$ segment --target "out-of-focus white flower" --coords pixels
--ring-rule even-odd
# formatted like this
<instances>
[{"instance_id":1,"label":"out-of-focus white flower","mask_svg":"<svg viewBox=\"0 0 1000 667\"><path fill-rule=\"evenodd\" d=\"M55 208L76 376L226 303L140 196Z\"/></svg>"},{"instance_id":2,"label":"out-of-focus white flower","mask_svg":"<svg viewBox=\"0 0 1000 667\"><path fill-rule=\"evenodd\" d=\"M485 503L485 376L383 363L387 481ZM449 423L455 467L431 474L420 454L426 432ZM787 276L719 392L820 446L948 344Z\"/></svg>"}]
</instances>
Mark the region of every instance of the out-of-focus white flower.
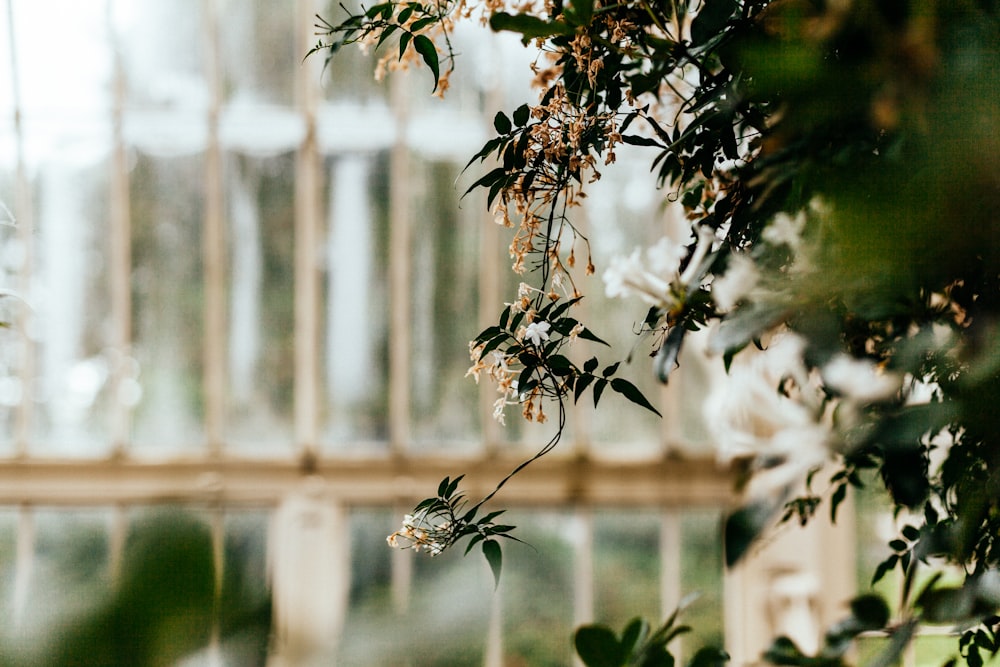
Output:
<instances>
[{"instance_id":1,"label":"out-of-focus white flower","mask_svg":"<svg viewBox=\"0 0 1000 667\"><path fill-rule=\"evenodd\" d=\"M666 236L645 251L645 256L637 247L630 256L614 258L603 276L607 297L637 296L650 305L661 307L669 307L675 304L675 292L690 289L703 273L702 264L715 239L714 232L705 226L697 230L698 242L683 275L679 272L680 265L687 253L687 247L693 236L679 243Z\"/></svg>"},{"instance_id":2,"label":"out-of-focus white flower","mask_svg":"<svg viewBox=\"0 0 1000 667\"><path fill-rule=\"evenodd\" d=\"M723 312L729 311L742 299L748 295L759 282L760 276L756 263L745 253L733 253L730 257L726 271L723 275L716 278L712 284L712 295L716 305Z\"/></svg>"},{"instance_id":3,"label":"out-of-focus white flower","mask_svg":"<svg viewBox=\"0 0 1000 667\"><path fill-rule=\"evenodd\" d=\"M650 305L663 306L671 300L670 287L676 276L679 265L684 253L684 248L665 238L655 246L646 251L647 262L644 263L639 248L627 257L618 257L613 259L609 267L603 274L606 296L617 297L637 296ZM660 270L653 270L654 265Z\"/></svg>"},{"instance_id":4,"label":"out-of-focus white flower","mask_svg":"<svg viewBox=\"0 0 1000 667\"><path fill-rule=\"evenodd\" d=\"M821 368L821 375L826 386L846 398L866 403L888 399L899 392L902 385L902 379L899 375L889 372L884 372L872 361L865 359L857 359L845 354L837 354Z\"/></svg>"},{"instance_id":5,"label":"out-of-focus white flower","mask_svg":"<svg viewBox=\"0 0 1000 667\"><path fill-rule=\"evenodd\" d=\"M528 324L524 333L524 339L529 340L536 346L540 346L543 341L549 341L548 332L552 326L547 322L541 321L535 321Z\"/></svg>"},{"instance_id":6,"label":"out-of-focus white flower","mask_svg":"<svg viewBox=\"0 0 1000 667\"><path fill-rule=\"evenodd\" d=\"M794 252L800 249L802 242L802 235L807 219L805 213L801 212L793 217L785 213L778 213L762 232L762 240L773 246L785 245Z\"/></svg>"},{"instance_id":7,"label":"out-of-focus white flower","mask_svg":"<svg viewBox=\"0 0 1000 667\"><path fill-rule=\"evenodd\" d=\"M718 457L724 461L740 458L750 458L757 462L757 471L753 485L758 492L784 488L801 480L811 470L823 464L829 456L830 428L821 421L819 402L812 394L816 389L810 381L802 357L804 343L799 337L786 333L760 354L748 351L735 358L727 380L711 395L705 405L706 416L716 443ZM790 381L794 382L793 390L785 392L780 389Z\"/></svg>"},{"instance_id":8,"label":"out-of-focus white flower","mask_svg":"<svg viewBox=\"0 0 1000 667\"><path fill-rule=\"evenodd\" d=\"M702 225L695 228L697 239L697 244L684 272L679 278L679 282L685 290L691 289L703 277L705 269L703 263L705 258L711 250L716 239L714 231L707 226Z\"/></svg>"}]
</instances>

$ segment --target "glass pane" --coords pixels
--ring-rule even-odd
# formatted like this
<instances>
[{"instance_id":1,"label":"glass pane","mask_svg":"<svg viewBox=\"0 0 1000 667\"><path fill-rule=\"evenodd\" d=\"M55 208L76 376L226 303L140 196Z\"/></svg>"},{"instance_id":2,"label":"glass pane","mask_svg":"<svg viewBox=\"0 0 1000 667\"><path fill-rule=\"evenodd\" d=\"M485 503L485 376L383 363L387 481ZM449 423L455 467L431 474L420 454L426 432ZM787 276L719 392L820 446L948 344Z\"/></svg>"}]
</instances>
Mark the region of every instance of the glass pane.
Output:
<instances>
[{"instance_id":1,"label":"glass pane","mask_svg":"<svg viewBox=\"0 0 1000 667\"><path fill-rule=\"evenodd\" d=\"M218 29L223 72L223 88L228 102L288 105L294 105L295 73L302 70L300 63L305 51L296 37L302 30L295 13L297 3L237 0L222 1L219 13Z\"/></svg>"},{"instance_id":2,"label":"glass pane","mask_svg":"<svg viewBox=\"0 0 1000 667\"><path fill-rule=\"evenodd\" d=\"M18 512L16 508L5 508L0 508L0 615L6 619L14 619L15 586ZM0 636L5 637L13 630L13 623L9 623L0 632Z\"/></svg>"},{"instance_id":3,"label":"glass pane","mask_svg":"<svg viewBox=\"0 0 1000 667\"><path fill-rule=\"evenodd\" d=\"M112 56L108 30L106 3L99 0L83 3L73 0L54 0L42 3L35 0L12 0L13 30L22 106L29 112L40 111L71 114L78 117L94 112L108 111L111 105Z\"/></svg>"},{"instance_id":4,"label":"glass pane","mask_svg":"<svg viewBox=\"0 0 1000 667\"><path fill-rule=\"evenodd\" d=\"M226 159L229 260L229 309L228 388L229 410L227 437L242 452L288 453L292 439L292 420L294 369L294 190L295 159L292 153L263 158L230 153Z\"/></svg>"},{"instance_id":5,"label":"glass pane","mask_svg":"<svg viewBox=\"0 0 1000 667\"><path fill-rule=\"evenodd\" d=\"M126 104L131 107L170 109L192 108L206 109L210 101L210 94L204 68L205 56L202 41L205 19L204 12L209 5L199 0L173 0L167 4L160 0L130 0L114 3L116 36L121 46L121 62L126 80Z\"/></svg>"},{"instance_id":6,"label":"glass pane","mask_svg":"<svg viewBox=\"0 0 1000 667\"><path fill-rule=\"evenodd\" d=\"M386 81L377 81L375 74L379 56L392 52L388 48L375 54L365 53L359 48L343 48L335 56L323 69L321 82L324 97L335 103L349 102L379 105L388 101L389 86ZM361 0L329 0L317 14L335 25L348 16L343 7L354 13L361 12ZM329 52L320 52L310 57L324 62ZM321 37L316 35L315 40L308 45L310 49Z\"/></svg>"},{"instance_id":7,"label":"glass pane","mask_svg":"<svg viewBox=\"0 0 1000 667\"><path fill-rule=\"evenodd\" d=\"M234 614L245 614L250 610L257 615L249 629L244 629L230 636L224 636L222 644L223 664L229 667L262 667L266 664L270 618L268 601L270 596L267 562L267 540L270 517L266 511L238 511L227 513L224 524L224 561L223 568L222 607L224 619L228 612ZM223 633L227 624L223 621Z\"/></svg>"},{"instance_id":8,"label":"glass pane","mask_svg":"<svg viewBox=\"0 0 1000 667\"><path fill-rule=\"evenodd\" d=\"M504 664L527 665L534 667L562 667L570 663L572 648L574 584L573 577L573 545L579 538L577 524L567 514L542 512L511 512L510 523L517 525L516 536L532 546L504 543L504 566L500 589L503 611L503 638Z\"/></svg>"},{"instance_id":9,"label":"glass pane","mask_svg":"<svg viewBox=\"0 0 1000 667\"><path fill-rule=\"evenodd\" d=\"M412 241L410 334L412 373L411 395L412 435L418 446L468 450L477 447L475 441L479 432L480 406L476 384L464 376L469 366L468 343L478 332L473 324L478 318L479 225L482 217L460 205L456 182L460 169L455 163L415 161L412 167L417 195L412 207L414 227Z\"/></svg>"},{"instance_id":10,"label":"glass pane","mask_svg":"<svg viewBox=\"0 0 1000 667\"><path fill-rule=\"evenodd\" d=\"M204 294L201 234L203 223L205 165L202 155L163 158L136 152L130 176L132 243L132 311L133 353L138 365L136 405L133 422L133 440L136 448L161 451L194 450L203 443L204 398L202 385L204 325L203 318Z\"/></svg>"},{"instance_id":11,"label":"glass pane","mask_svg":"<svg viewBox=\"0 0 1000 667\"><path fill-rule=\"evenodd\" d=\"M27 627L39 630L83 613L93 604L110 585L108 525L108 513L100 510L70 510L42 509L34 512L35 540L28 603L24 613Z\"/></svg>"},{"instance_id":12,"label":"glass pane","mask_svg":"<svg viewBox=\"0 0 1000 667\"><path fill-rule=\"evenodd\" d=\"M350 522L351 564L351 583L348 612L336 663L348 666L378 664L377 656L386 655L386 660L381 664L393 664L387 657L393 653L394 632L389 629L398 621L393 611L391 587L391 559L394 554L386 545L385 537L397 527L398 519L390 509L354 508L351 512Z\"/></svg>"},{"instance_id":13,"label":"glass pane","mask_svg":"<svg viewBox=\"0 0 1000 667\"><path fill-rule=\"evenodd\" d=\"M327 161L328 182L325 244L323 249L324 313L322 349L322 384L325 395L323 418L324 441L339 449L348 443L388 441L387 411L388 357L388 274L389 196L386 178L387 161L384 154L333 157Z\"/></svg>"},{"instance_id":14,"label":"glass pane","mask_svg":"<svg viewBox=\"0 0 1000 667\"><path fill-rule=\"evenodd\" d=\"M0 296L0 322L7 326L0 328L0 453L8 454L13 452L16 424L18 417L18 407L26 400L23 373L25 360L29 348L20 326L32 311L22 296ZM11 151L4 158L0 158L0 292L21 293L27 250L26 235L30 232L25 225L17 222L16 209L16 183L13 144L11 140ZM0 120L0 153L5 143L3 133L3 122Z\"/></svg>"},{"instance_id":15,"label":"glass pane","mask_svg":"<svg viewBox=\"0 0 1000 667\"><path fill-rule=\"evenodd\" d=\"M681 598L697 593L698 597L685 611L682 621L694 630L682 637L683 655L693 656L698 649L707 645L723 647L723 560L721 530L722 521L720 511L713 509L690 509L683 512L681 522Z\"/></svg>"},{"instance_id":16,"label":"glass pane","mask_svg":"<svg viewBox=\"0 0 1000 667\"><path fill-rule=\"evenodd\" d=\"M347 667L366 667L370 665L411 665L415 667L477 667L482 666L492 594L492 576L480 558L471 556L464 559L460 550L446 552L435 558L393 551L386 547L385 536L398 527L399 518L385 510L360 509L352 513L352 573L351 603L337 664ZM394 610L391 586L391 560L400 557L413 557L413 576L407 609L398 613Z\"/></svg>"},{"instance_id":17,"label":"glass pane","mask_svg":"<svg viewBox=\"0 0 1000 667\"><path fill-rule=\"evenodd\" d=\"M599 512L594 519L594 560L595 620L620 631L628 621L640 616L655 626L659 622L661 608L659 580L660 574L659 540L660 516L654 512L639 510Z\"/></svg>"},{"instance_id":18,"label":"glass pane","mask_svg":"<svg viewBox=\"0 0 1000 667\"><path fill-rule=\"evenodd\" d=\"M14 80L11 58L11 48L4 48L0 54L0 137L6 134L8 123L12 123L16 101L14 97ZM6 41L11 39L10 24L8 19L10 15L6 10L0 13L0 33ZM0 148L5 148L7 145L4 139L0 138ZM12 156L13 152L7 154Z\"/></svg>"},{"instance_id":19,"label":"glass pane","mask_svg":"<svg viewBox=\"0 0 1000 667\"><path fill-rule=\"evenodd\" d=\"M637 299L610 299L605 296L602 275L613 257L632 253L634 244L644 246L654 243L667 232L663 214L658 212L661 202L647 164L627 158L627 150L622 150L617 163L601 169L602 179L588 186L587 217L595 275L584 279L582 290L588 297L584 306L585 317L596 334L611 343L610 351L590 344L588 352L610 363L631 357L631 363L623 363L617 374L635 383L654 406L662 406L661 386L654 380L649 355L652 339L635 336L649 307ZM612 453L616 456L637 455L656 456L660 450L662 420L619 395L608 392L601 399L602 409L592 412L590 417L595 445L603 452ZM612 402L617 408L608 409Z\"/></svg>"},{"instance_id":20,"label":"glass pane","mask_svg":"<svg viewBox=\"0 0 1000 667\"><path fill-rule=\"evenodd\" d=\"M40 128L66 140L63 150L31 157L39 165L33 179L35 224L33 282L29 298L34 314L29 333L38 341L35 384L31 394L38 404L34 411L39 453L92 456L107 452L110 443L109 422L113 407L109 380L121 360L109 346L113 327L110 309L110 240L108 186L110 144L106 135L98 134L98 128L77 128L55 125Z\"/></svg>"}]
</instances>

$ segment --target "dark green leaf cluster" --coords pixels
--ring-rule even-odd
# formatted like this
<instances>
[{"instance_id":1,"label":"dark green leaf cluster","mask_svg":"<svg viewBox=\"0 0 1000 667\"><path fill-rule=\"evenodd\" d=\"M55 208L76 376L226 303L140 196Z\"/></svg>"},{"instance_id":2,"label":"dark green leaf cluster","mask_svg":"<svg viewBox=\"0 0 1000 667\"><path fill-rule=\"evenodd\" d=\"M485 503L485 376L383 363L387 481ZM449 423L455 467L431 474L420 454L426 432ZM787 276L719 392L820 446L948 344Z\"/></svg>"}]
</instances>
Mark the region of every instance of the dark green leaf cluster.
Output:
<instances>
[{"instance_id":1,"label":"dark green leaf cluster","mask_svg":"<svg viewBox=\"0 0 1000 667\"><path fill-rule=\"evenodd\" d=\"M574 644L579 657L586 667L674 667L676 660L667 647L673 640L691 629L688 625L677 624L679 609L667 619L664 624L654 631L645 620L637 618L630 621L619 636L609 627L602 625L585 625L577 629L574 636ZM688 667L721 667L730 659L723 650L713 647L701 647L688 662Z\"/></svg>"},{"instance_id":2,"label":"dark green leaf cluster","mask_svg":"<svg viewBox=\"0 0 1000 667\"><path fill-rule=\"evenodd\" d=\"M477 519L479 511L488 498L469 507L465 495L458 490L464 475L453 479L446 477L440 483L435 497L427 498L416 505L412 514L405 517L401 529L388 537L389 545L399 548L410 548L436 555L463 539L469 539L465 554L478 544L491 569L498 585L502 567L502 553L498 538L521 541L509 534L516 526L499 524L494 521L506 510L493 511Z\"/></svg>"},{"instance_id":3,"label":"dark green leaf cluster","mask_svg":"<svg viewBox=\"0 0 1000 667\"><path fill-rule=\"evenodd\" d=\"M595 408L607 388L620 394L632 402L656 414L660 414L636 386L624 378L614 377L620 365L616 363L607 366L598 373L599 361L593 356L581 365L576 364L562 352L564 347L577 338L608 345L574 318L566 315L567 310L581 299L554 300L532 312L531 321L548 323L555 334L539 344L526 340L520 328L527 318L527 313L508 305L502 313L498 325L485 329L474 341L480 361L495 351L521 369L514 386L518 395L536 395L561 401L571 395L575 403L588 389L592 390Z\"/></svg>"},{"instance_id":4,"label":"dark green leaf cluster","mask_svg":"<svg viewBox=\"0 0 1000 667\"><path fill-rule=\"evenodd\" d=\"M806 655L790 638L783 636L776 638L762 657L772 664L796 667L840 667L848 664L847 655L857 637L866 632L884 631L889 621L890 613L886 602L878 595L863 595L852 600L850 604L850 615L827 630L823 645L816 655ZM893 664L900 658L902 651L912 634L913 628L911 623L887 630L893 638L875 660L875 664L888 665Z\"/></svg>"},{"instance_id":5,"label":"dark green leaf cluster","mask_svg":"<svg viewBox=\"0 0 1000 667\"><path fill-rule=\"evenodd\" d=\"M392 37L397 37L398 60L403 60L409 49L420 56L433 75L434 83L433 90L437 90L440 78L440 56L433 40L424 33L441 26L446 13L440 3L428 4L413 1L399 2L391 0L371 6L354 15L342 5L340 6L349 16L339 24L335 25L318 16L316 28L321 40L307 53L307 57L319 52L327 52L326 65L344 45L373 40L376 50ZM453 60L450 43L448 42L448 59ZM446 41L447 33L443 31Z\"/></svg>"}]
</instances>

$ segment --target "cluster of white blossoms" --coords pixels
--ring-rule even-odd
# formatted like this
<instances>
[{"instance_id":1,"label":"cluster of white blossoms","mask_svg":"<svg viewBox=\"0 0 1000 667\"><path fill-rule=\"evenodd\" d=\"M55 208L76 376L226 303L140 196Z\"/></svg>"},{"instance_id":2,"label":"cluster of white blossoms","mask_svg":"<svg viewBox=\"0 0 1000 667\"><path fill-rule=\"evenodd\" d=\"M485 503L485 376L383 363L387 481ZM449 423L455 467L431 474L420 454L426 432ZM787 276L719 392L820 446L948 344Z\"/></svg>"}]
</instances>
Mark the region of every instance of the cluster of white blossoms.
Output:
<instances>
[{"instance_id":1,"label":"cluster of white blossoms","mask_svg":"<svg viewBox=\"0 0 1000 667\"><path fill-rule=\"evenodd\" d=\"M713 301L721 312L729 312L742 300L750 298L761 279L760 272L756 263L746 252L730 254L726 271L723 275L717 277L713 280L711 289Z\"/></svg>"},{"instance_id":2,"label":"cluster of white blossoms","mask_svg":"<svg viewBox=\"0 0 1000 667\"><path fill-rule=\"evenodd\" d=\"M621 297L636 296L652 306L670 309L676 306L704 275L704 260L710 251L715 240L714 232L706 227L696 227L688 238L679 243L666 236L643 252L637 247L629 256L613 258L603 277L607 297ZM688 246L696 237L697 243L685 270L681 274L680 266L688 251Z\"/></svg>"},{"instance_id":3,"label":"cluster of white blossoms","mask_svg":"<svg viewBox=\"0 0 1000 667\"><path fill-rule=\"evenodd\" d=\"M823 419L823 409L818 384L808 372L802 360L803 340L796 336L787 334L779 337L763 351L746 351L734 359L727 379L719 384L706 401L704 408L720 460L749 459L755 469L754 492L781 489L804 477L808 471L823 464L829 456L830 429Z\"/></svg>"},{"instance_id":4,"label":"cluster of white blossoms","mask_svg":"<svg viewBox=\"0 0 1000 667\"><path fill-rule=\"evenodd\" d=\"M412 549L417 552L425 551L432 556L439 555L451 541L452 537L451 522L447 521L437 525L430 523L426 515L416 516L408 514L403 517L401 529L386 537L388 545L393 548Z\"/></svg>"},{"instance_id":5,"label":"cluster of white blossoms","mask_svg":"<svg viewBox=\"0 0 1000 667\"><path fill-rule=\"evenodd\" d=\"M748 491L753 495L784 489L799 482L826 462L844 437L844 430L853 426L855 420L841 418L836 425L831 417L835 407L845 407L839 414L856 415L861 406L892 398L902 390L903 377L884 370L871 361L838 354L810 373L803 360L805 340L791 332L778 333L764 351L748 350L735 357L728 376L709 397L704 408L721 460L745 459L750 461L755 474Z\"/></svg>"},{"instance_id":6,"label":"cluster of white blossoms","mask_svg":"<svg viewBox=\"0 0 1000 667\"><path fill-rule=\"evenodd\" d=\"M483 353L484 345L470 342L470 358L474 364L467 370L466 377L470 375L479 383L481 373L485 372L488 378L494 382L500 395L493 404L493 418L502 425L505 424L505 406L520 403L521 397L517 389L517 382L516 378L520 372L511 368L511 364L516 362L513 357L498 350L493 350L484 357Z\"/></svg>"}]
</instances>

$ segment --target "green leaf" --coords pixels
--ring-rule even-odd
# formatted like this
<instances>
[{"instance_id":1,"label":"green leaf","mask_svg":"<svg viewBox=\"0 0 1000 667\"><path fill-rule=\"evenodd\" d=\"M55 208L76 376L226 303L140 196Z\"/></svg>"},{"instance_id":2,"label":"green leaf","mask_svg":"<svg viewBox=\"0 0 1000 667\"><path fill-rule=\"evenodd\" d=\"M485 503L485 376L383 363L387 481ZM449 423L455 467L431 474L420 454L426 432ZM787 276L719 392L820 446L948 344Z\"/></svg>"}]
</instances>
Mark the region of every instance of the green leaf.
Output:
<instances>
[{"instance_id":1,"label":"green leaf","mask_svg":"<svg viewBox=\"0 0 1000 667\"><path fill-rule=\"evenodd\" d=\"M650 627L646 621L640 618L636 618L628 623L623 632L620 644L624 653L625 657L629 657L639 649L649 635Z\"/></svg>"},{"instance_id":2,"label":"green leaf","mask_svg":"<svg viewBox=\"0 0 1000 667\"><path fill-rule=\"evenodd\" d=\"M503 135L510 133L512 129L512 125L510 120L502 111L498 111L494 118L494 128L498 134Z\"/></svg>"},{"instance_id":3,"label":"green leaf","mask_svg":"<svg viewBox=\"0 0 1000 667\"><path fill-rule=\"evenodd\" d=\"M569 7L568 15L575 18L575 24L581 26L587 26L592 22L594 6L593 6L594 0L572 0Z\"/></svg>"},{"instance_id":4,"label":"green leaf","mask_svg":"<svg viewBox=\"0 0 1000 667\"><path fill-rule=\"evenodd\" d=\"M574 402L578 402L580 397L586 389L594 380L596 376L589 374L579 376L574 386Z\"/></svg>"},{"instance_id":5,"label":"green leaf","mask_svg":"<svg viewBox=\"0 0 1000 667\"><path fill-rule=\"evenodd\" d=\"M433 24L437 23L440 20L435 16L429 16L416 21L410 26L410 30L415 33L416 33Z\"/></svg>"},{"instance_id":6,"label":"green leaf","mask_svg":"<svg viewBox=\"0 0 1000 667\"><path fill-rule=\"evenodd\" d=\"M502 552L499 543L495 540L490 539L482 542L482 551L492 571L495 582L495 586L499 585L502 566Z\"/></svg>"},{"instance_id":7,"label":"green leaf","mask_svg":"<svg viewBox=\"0 0 1000 667\"><path fill-rule=\"evenodd\" d=\"M368 9L365 13L366 17L371 19L382 13L386 10L389 10L391 14L392 4L388 2L386 3L380 3L373 6Z\"/></svg>"},{"instance_id":8,"label":"green leaf","mask_svg":"<svg viewBox=\"0 0 1000 667\"><path fill-rule=\"evenodd\" d=\"M906 542L902 540L898 539L894 539L889 542L889 547L898 552L902 552L907 550L908 546Z\"/></svg>"},{"instance_id":9,"label":"green leaf","mask_svg":"<svg viewBox=\"0 0 1000 667\"><path fill-rule=\"evenodd\" d=\"M484 540L485 536L481 533L477 533L471 538L469 543L466 548L464 554L467 555L476 544Z\"/></svg>"},{"instance_id":10,"label":"green leaf","mask_svg":"<svg viewBox=\"0 0 1000 667\"><path fill-rule=\"evenodd\" d=\"M611 380L611 388L632 402L662 417L662 414L651 404L637 387L629 381L622 378L615 378Z\"/></svg>"},{"instance_id":11,"label":"green leaf","mask_svg":"<svg viewBox=\"0 0 1000 667\"><path fill-rule=\"evenodd\" d=\"M763 656L766 661L776 665L798 666L808 664L808 659L801 651L792 640L785 636L780 636L774 640Z\"/></svg>"},{"instance_id":12,"label":"green leaf","mask_svg":"<svg viewBox=\"0 0 1000 667\"><path fill-rule=\"evenodd\" d=\"M578 335L579 338L587 340L610 347L610 344L596 335L590 330L585 327Z\"/></svg>"},{"instance_id":13,"label":"green leaf","mask_svg":"<svg viewBox=\"0 0 1000 667\"><path fill-rule=\"evenodd\" d=\"M709 350L715 353L723 353L740 350L771 327L784 316L787 306L775 303L767 304L750 303L745 306L739 307L723 319L709 340Z\"/></svg>"},{"instance_id":14,"label":"green leaf","mask_svg":"<svg viewBox=\"0 0 1000 667\"><path fill-rule=\"evenodd\" d=\"M626 655L614 632L609 627L598 625L586 625L577 629L574 638L574 642L577 653L587 667L623 667Z\"/></svg>"},{"instance_id":15,"label":"green leaf","mask_svg":"<svg viewBox=\"0 0 1000 667\"><path fill-rule=\"evenodd\" d=\"M549 21L527 14L512 15L505 12L497 12L490 17L490 27L495 31L509 31L521 34L525 40L537 38L544 38L557 35L574 35L574 29L565 23L558 21Z\"/></svg>"},{"instance_id":16,"label":"green leaf","mask_svg":"<svg viewBox=\"0 0 1000 667\"><path fill-rule=\"evenodd\" d=\"M457 489L458 485L464 477L464 474L457 477L448 484L444 496L447 497L451 497Z\"/></svg>"},{"instance_id":17,"label":"green leaf","mask_svg":"<svg viewBox=\"0 0 1000 667\"><path fill-rule=\"evenodd\" d=\"M652 146L663 147L662 144L654 139L637 135L622 135L622 139L624 143L637 146Z\"/></svg>"},{"instance_id":18,"label":"green leaf","mask_svg":"<svg viewBox=\"0 0 1000 667\"><path fill-rule=\"evenodd\" d=\"M871 585L873 585L882 579L886 573L892 570L897 564L899 560L899 556L897 554L893 554L877 566L871 581Z\"/></svg>"},{"instance_id":19,"label":"green leaf","mask_svg":"<svg viewBox=\"0 0 1000 667\"><path fill-rule=\"evenodd\" d=\"M594 384L593 395L593 399L595 408L597 407L601 396L609 381L603 378L599 378Z\"/></svg>"},{"instance_id":20,"label":"green leaf","mask_svg":"<svg viewBox=\"0 0 1000 667\"><path fill-rule=\"evenodd\" d=\"M512 113L514 124L520 127L524 127L527 123L530 117L530 107L526 104L522 104Z\"/></svg>"},{"instance_id":21,"label":"green leaf","mask_svg":"<svg viewBox=\"0 0 1000 667\"><path fill-rule=\"evenodd\" d=\"M376 44L375 49L377 49L381 46L383 42L389 38L400 26L394 25L390 25L384 28Z\"/></svg>"},{"instance_id":22,"label":"green leaf","mask_svg":"<svg viewBox=\"0 0 1000 667\"><path fill-rule=\"evenodd\" d=\"M832 495L830 513L832 523L836 523L837 512L838 508L846 498L847 490L847 485L844 482L836 487Z\"/></svg>"},{"instance_id":23,"label":"green leaf","mask_svg":"<svg viewBox=\"0 0 1000 667\"><path fill-rule=\"evenodd\" d=\"M670 375L678 365L678 359L687 330L680 326L674 326L670 330L661 346L657 352L654 361L654 373L660 382L666 384Z\"/></svg>"},{"instance_id":24,"label":"green leaf","mask_svg":"<svg viewBox=\"0 0 1000 667\"><path fill-rule=\"evenodd\" d=\"M401 60L403 57L407 48L409 45L413 36L410 32L404 32L401 36L399 42L399 59Z\"/></svg>"},{"instance_id":25,"label":"green leaf","mask_svg":"<svg viewBox=\"0 0 1000 667\"><path fill-rule=\"evenodd\" d=\"M436 91L440 74L439 69L439 60L437 51L431 39L424 35L415 35L413 39L413 44L415 49L422 57L425 63L430 69L434 78L434 86L432 90Z\"/></svg>"},{"instance_id":26,"label":"green leaf","mask_svg":"<svg viewBox=\"0 0 1000 667\"><path fill-rule=\"evenodd\" d=\"M709 646L705 646L700 648L688 663L688 667L719 667L730 660L730 655L720 648Z\"/></svg>"},{"instance_id":27,"label":"green leaf","mask_svg":"<svg viewBox=\"0 0 1000 667\"><path fill-rule=\"evenodd\" d=\"M851 601L850 606L852 615L858 620L863 630L869 631L880 630L889 622L890 612L888 606L881 596L873 594L868 594L856 598Z\"/></svg>"},{"instance_id":28,"label":"green leaf","mask_svg":"<svg viewBox=\"0 0 1000 667\"><path fill-rule=\"evenodd\" d=\"M753 502L737 510L728 516L725 522L724 537L724 548L727 567L732 567L746 554L751 546L770 523L782 503L773 499L762 499Z\"/></svg>"},{"instance_id":29,"label":"green leaf","mask_svg":"<svg viewBox=\"0 0 1000 667\"><path fill-rule=\"evenodd\" d=\"M465 194L467 194L476 188L482 186L491 186L496 183L502 181L506 174L506 170L501 167L497 167L488 172L477 180L467 189ZM505 326L504 325L501 319L501 326Z\"/></svg>"}]
</instances>

